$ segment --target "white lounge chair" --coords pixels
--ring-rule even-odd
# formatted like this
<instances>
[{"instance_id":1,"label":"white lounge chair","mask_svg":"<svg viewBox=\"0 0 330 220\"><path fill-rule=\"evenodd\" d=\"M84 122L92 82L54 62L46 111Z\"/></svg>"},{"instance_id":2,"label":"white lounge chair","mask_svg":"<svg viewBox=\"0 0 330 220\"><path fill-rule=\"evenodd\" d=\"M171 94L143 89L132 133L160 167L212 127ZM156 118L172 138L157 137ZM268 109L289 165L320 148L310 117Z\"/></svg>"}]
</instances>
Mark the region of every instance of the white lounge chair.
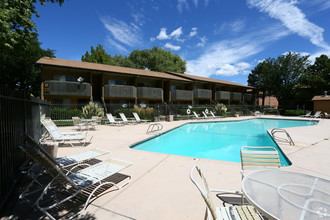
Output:
<instances>
[{"instance_id":1,"label":"white lounge chair","mask_svg":"<svg viewBox=\"0 0 330 220\"><path fill-rule=\"evenodd\" d=\"M204 119L209 119L209 118L205 112L203 110L202 113L204 117Z\"/></svg>"},{"instance_id":2,"label":"white lounge chair","mask_svg":"<svg viewBox=\"0 0 330 220\"><path fill-rule=\"evenodd\" d=\"M93 159L110 153L111 152L103 149L95 148L76 153L62 157L53 158L62 167L71 166L71 165L80 163L88 161ZM31 137L28 135L23 133L20 135L22 135L29 146L34 147L41 150L44 154L49 156L50 157L44 148Z\"/></svg>"},{"instance_id":3,"label":"white lounge chair","mask_svg":"<svg viewBox=\"0 0 330 220\"><path fill-rule=\"evenodd\" d=\"M123 121L115 121L115 120L111 113L110 113L106 114L106 115L110 125L116 125L123 126L124 125Z\"/></svg>"},{"instance_id":4,"label":"white lounge chair","mask_svg":"<svg viewBox=\"0 0 330 220\"><path fill-rule=\"evenodd\" d=\"M214 111L210 111L210 115L211 114L213 118L220 118L222 116L217 116L212 112Z\"/></svg>"},{"instance_id":5,"label":"white lounge chair","mask_svg":"<svg viewBox=\"0 0 330 220\"><path fill-rule=\"evenodd\" d=\"M94 136L87 136L87 133L72 134L66 135L67 134L62 134L59 130L52 126L53 121L52 123L51 121L46 119L47 120L43 120L42 123L49 133L52 141L54 142L63 143L63 144L67 142L72 146L73 146L72 142L77 141L84 144L83 145L84 147L86 143L90 143L93 137Z\"/></svg>"},{"instance_id":6,"label":"white lounge chair","mask_svg":"<svg viewBox=\"0 0 330 220\"><path fill-rule=\"evenodd\" d=\"M247 170L253 170L268 169L279 168L281 167L280 158L277 150L273 147L255 147L245 146L240 149L241 163L241 170L242 178L244 177L246 169Z\"/></svg>"},{"instance_id":7,"label":"white lounge chair","mask_svg":"<svg viewBox=\"0 0 330 220\"><path fill-rule=\"evenodd\" d=\"M301 117L311 117L311 113L313 112L310 111L308 112L304 115L301 115Z\"/></svg>"},{"instance_id":8,"label":"white lounge chair","mask_svg":"<svg viewBox=\"0 0 330 220\"><path fill-rule=\"evenodd\" d=\"M229 220L252 219L262 219L261 215L256 211L254 207L249 205L221 207L215 207L211 196L210 192L222 192L231 193L235 195L243 195L239 192L235 191L227 191L216 189L209 189L208 184L201 170L197 166L193 166L193 167L190 173L190 178L193 183L197 188L201 194L207 206L204 219L225 220ZM198 176L198 182L194 177L194 172L197 172Z\"/></svg>"},{"instance_id":9,"label":"white lounge chair","mask_svg":"<svg viewBox=\"0 0 330 220\"><path fill-rule=\"evenodd\" d=\"M97 195L100 188L104 189L104 187L108 186L108 188L114 186L119 189L128 184L131 180L134 169L133 163L131 162L111 158L76 172L67 172L62 169L56 161L48 157L39 149L24 145L19 146L26 154L43 168L48 176L53 179L45 186L43 191L34 203L35 206L43 213L51 219L56 219L56 217L51 214L50 210L55 209L61 209L65 202L69 202L79 195L88 195L82 209L74 213L70 218L71 219L82 213L87 207L92 197ZM128 167L132 167L132 171L130 175L122 175L129 180L120 186L117 183L125 179L123 177L118 180L117 174ZM42 201L49 199L47 195L52 195L50 202L51 204L44 205ZM75 206L80 207L76 203Z\"/></svg>"},{"instance_id":10,"label":"white lounge chair","mask_svg":"<svg viewBox=\"0 0 330 220\"><path fill-rule=\"evenodd\" d=\"M194 110L193 113L197 120L198 119L203 119L203 117L199 117L199 116Z\"/></svg>"},{"instance_id":11,"label":"white lounge chair","mask_svg":"<svg viewBox=\"0 0 330 220\"><path fill-rule=\"evenodd\" d=\"M121 118L125 124L132 123L137 123L137 121L135 120L128 120L125 115L124 113L119 113L119 114Z\"/></svg>"},{"instance_id":12,"label":"white lounge chair","mask_svg":"<svg viewBox=\"0 0 330 220\"><path fill-rule=\"evenodd\" d=\"M320 118L324 115L321 114L321 111L316 111L314 115L313 115L310 117L316 118Z\"/></svg>"},{"instance_id":13,"label":"white lounge chair","mask_svg":"<svg viewBox=\"0 0 330 220\"><path fill-rule=\"evenodd\" d=\"M150 120L141 120L139 116L136 112L133 112L133 115L137 123L150 122Z\"/></svg>"},{"instance_id":14,"label":"white lounge chair","mask_svg":"<svg viewBox=\"0 0 330 220\"><path fill-rule=\"evenodd\" d=\"M50 130L55 130L61 134L62 135L82 135L83 133L79 131L80 132L68 132L60 131L54 122L49 118L44 118L41 122L46 129L47 133L49 129ZM45 123L46 122L48 123Z\"/></svg>"}]
</instances>

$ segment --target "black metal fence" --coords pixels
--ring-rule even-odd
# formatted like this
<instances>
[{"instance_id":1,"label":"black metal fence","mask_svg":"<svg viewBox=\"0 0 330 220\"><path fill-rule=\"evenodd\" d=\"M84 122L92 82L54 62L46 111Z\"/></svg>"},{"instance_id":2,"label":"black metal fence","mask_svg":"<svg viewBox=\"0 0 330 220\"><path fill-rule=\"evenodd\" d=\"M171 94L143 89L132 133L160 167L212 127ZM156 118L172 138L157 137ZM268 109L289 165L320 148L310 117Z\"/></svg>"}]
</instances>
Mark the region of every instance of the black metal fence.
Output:
<instances>
[{"instance_id":1,"label":"black metal fence","mask_svg":"<svg viewBox=\"0 0 330 220\"><path fill-rule=\"evenodd\" d=\"M19 168L25 160L25 155L17 146L23 142L22 138L19 133L24 132L35 138L37 140L41 137L40 114L49 113L49 105L45 102L33 97L26 93L14 91L0 86L0 165L0 212L8 197L11 193L20 174Z\"/></svg>"},{"instance_id":2,"label":"black metal fence","mask_svg":"<svg viewBox=\"0 0 330 220\"><path fill-rule=\"evenodd\" d=\"M214 107L215 109L216 104L193 105L194 106L173 104L162 103L160 104L148 104L142 107L154 108L154 117L171 115L178 116L187 115L187 109L191 107L191 115L193 110L199 114L206 109L211 110L215 112ZM56 121L67 120L71 120L73 116L83 117L82 109L87 103L85 104L73 105L69 104L61 104L59 105L55 104L51 104L51 111L50 115L46 115ZM227 116L234 116L236 113L242 116L251 115L253 111L260 110L260 106L244 105L227 105ZM124 110L126 110L134 108L134 104L108 104L104 105L100 103L98 103L100 107L104 108L106 113L111 113L114 115L118 115L118 112L128 112ZM71 125L67 123L66 125Z\"/></svg>"}]
</instances>

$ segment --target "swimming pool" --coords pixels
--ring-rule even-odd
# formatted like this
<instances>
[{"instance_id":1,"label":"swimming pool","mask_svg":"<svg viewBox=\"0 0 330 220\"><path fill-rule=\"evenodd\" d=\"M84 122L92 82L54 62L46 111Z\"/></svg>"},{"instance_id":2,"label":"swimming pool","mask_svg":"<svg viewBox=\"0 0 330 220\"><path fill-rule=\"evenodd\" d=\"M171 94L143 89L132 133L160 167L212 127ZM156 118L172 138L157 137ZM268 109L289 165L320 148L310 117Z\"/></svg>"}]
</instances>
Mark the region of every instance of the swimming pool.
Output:
<instances>
[{"instance_id":1,"label":"swimming pool","mask_svg":"<svg viewBox=\"0 0 330 220\"><path fill-rule=\"evenodd\" d=\"M186 156L219 160L236 162L240 162L240 148L243 146L272 146L279 149L277 145L269 135L266 130L277 128L283 128L304 126L315 125L317 122L301 120L267 119L247 119L249 120L215 122L195 123L188 123L182 126L138 144L131 146L131 148L147 151ZM287 166L291 164L280 149L281 162L282 166Z\"/></svg>"}]
</instances>

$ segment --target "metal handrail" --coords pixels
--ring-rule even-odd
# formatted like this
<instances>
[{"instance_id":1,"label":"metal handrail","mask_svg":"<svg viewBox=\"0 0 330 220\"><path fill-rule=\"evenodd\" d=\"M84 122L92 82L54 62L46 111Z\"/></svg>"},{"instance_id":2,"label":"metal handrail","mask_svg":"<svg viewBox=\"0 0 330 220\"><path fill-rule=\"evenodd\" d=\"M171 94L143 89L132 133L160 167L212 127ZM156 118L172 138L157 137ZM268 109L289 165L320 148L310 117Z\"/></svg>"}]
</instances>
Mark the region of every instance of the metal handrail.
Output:
<instances>
[{"instance_id":1,"label":"metal handrail","mask_svg":"<svg viewBox=\"0 0 330 220\"><path fill-rule=\"evenodd\" d=\"M273 129L271 130L271 134L274 139L275 140L285 142L290 144L291 145L295 145L294 142L289 134L286 130L278 128ZM285 133L287 138L277 137L275 137L275 133L282 133L280 132Z\"/></svg>"},{"instance_id":2,"label":"metal handrail","mask_svg":"<svg viewBox=\"0 0 330 220\"><path fill-rule=\"evenodd\" d=\"M152 123L154 124L150 124L148 127L146 134L149 134L154 132L161 131L163 128L162 124L158 123Z\"/></svg>"}]
</instances>

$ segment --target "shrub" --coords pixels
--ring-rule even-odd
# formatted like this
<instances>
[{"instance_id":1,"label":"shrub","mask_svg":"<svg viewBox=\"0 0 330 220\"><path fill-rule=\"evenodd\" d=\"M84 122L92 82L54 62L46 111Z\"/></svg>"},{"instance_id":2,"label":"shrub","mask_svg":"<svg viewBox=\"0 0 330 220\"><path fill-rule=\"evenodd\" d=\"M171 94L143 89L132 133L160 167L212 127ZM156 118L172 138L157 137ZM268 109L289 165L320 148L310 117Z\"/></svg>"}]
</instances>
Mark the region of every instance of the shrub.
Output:
<instances>
[{"instance_id":1,"label":"shrub","mask_svg":"<svg viewBox=\"0 0 330 220\"><path fill-rule=\"evenodd\" d=\"M283 115L288 116L297 116L306 114L304 110L285 110L283 113Z\"/></svg>"},{"instance_id":2,"label":"shrub","mask_svg":"<svg viewBox=\"0 0 330 220\"><path fill-rule=\"evenodd\" d=\"M53 108L52 110L51 108L50 115L52 120L62 120L71 119L75 116L82 117L82 110L77 109L73 109L69 110L64 108Z\"/></svg>"},{"instance_id":3,"label":"shrub","mask_svg":"<svg viewBox=\"0 0 330 220\"><path fill-rule=\"evenodd\" d=\"M217 104L215 107L215 111L216 111L218 115L225 116L226 116L227 108L223 103L219 103L221 104Z\"/></svg>"},{"instance_id":4,"label":"shrub","mask_svg":"<svg viewBox=\"0 0 330 220\"><path fill-rule=\"evenodd\" d=\"M97 104L98 103L89 102L89 104L83 107L82 110L83 116L86 118L91 118L92 116L96 116L103 117L104 115L104 109Z\"/></svg>"},{"instance_id":5,"label":"shrub","mask_svg":"<svg viewBox=\"0 0 330 220\"><path fill-rule=\"evenodd\" d=\"M138 114L141 119L154 121L154 108L146 107L147 108L142 108L136 105L134 107L134 111Z\"/></svg>"},{"instance_id":6,"label":"shrub","mask_svg":"<svg viewBox=\"0 0 330 220\"><path fill-rule=\"evenodd\" d=\"M130 108L119 108L121 109L117 109L116 112L116 116L120 117L119 116L119 113L124 113L125 115L125 116L129 117L133 117L132 111L133 113L134 109Z\"/></svg>"}]
</instances>

